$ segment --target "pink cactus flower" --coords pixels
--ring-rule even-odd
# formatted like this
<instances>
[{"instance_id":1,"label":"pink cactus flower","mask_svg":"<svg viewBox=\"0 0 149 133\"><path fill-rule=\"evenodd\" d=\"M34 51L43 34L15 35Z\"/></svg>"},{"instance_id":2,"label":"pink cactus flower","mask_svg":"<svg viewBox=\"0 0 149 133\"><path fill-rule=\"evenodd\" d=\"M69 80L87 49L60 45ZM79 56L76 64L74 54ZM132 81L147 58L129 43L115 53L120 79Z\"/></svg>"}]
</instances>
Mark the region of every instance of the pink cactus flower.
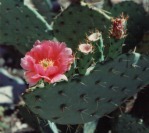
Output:
<instances>
[{"instance_id":1,"label":"pink cactus flower","mask_svg":"<svg viewBox=\"0 0 149 133\"><path fill-rule=\"evenodd\" d=\"M61 43L52 41L46 41L48 40L40 42L41 41L36 41L33 48L28 52L26 53L25 57L21 59L21 65L22 67L25 71L25 78L26 80L29 84L31 86L35 85L39 80L44 79L45 82L52 83L58 82L62 80L67 80L67 78L64 74L65 72L69 70L74 60L74 58L72 54L72 50L69 48L67 48L65 43Z\"/></svg>"},{"instance_id":2,"label":"pink cactus flower","mask_svg":"<svg viewBox=\"0 0 149 133\"><path fill-rule=\"evenodd\" d=\"M93 52L93 46L90 44L80 44L78 50L83 53L85 54L89 54L89 53Z\"/></svg>"}]
</instances>

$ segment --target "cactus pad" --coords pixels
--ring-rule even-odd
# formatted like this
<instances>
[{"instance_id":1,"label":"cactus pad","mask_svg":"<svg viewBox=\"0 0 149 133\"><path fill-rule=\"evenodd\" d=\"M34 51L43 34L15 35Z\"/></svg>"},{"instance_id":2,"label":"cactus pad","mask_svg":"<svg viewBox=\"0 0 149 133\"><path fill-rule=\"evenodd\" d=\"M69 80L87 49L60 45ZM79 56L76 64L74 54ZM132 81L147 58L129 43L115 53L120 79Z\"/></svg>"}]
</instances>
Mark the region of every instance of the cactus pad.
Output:
<instances>
[{"instance_id":1,"label":"cactus pad","mask_svg":"<svg viewBox=\"0 0 149 133\"><path fill-rule=\"evenodd\" d=\"M22 52L28 51L32 46L33 43L38 39L42 40L45 39L52 39L51 28L51 26L47 24L47 22L43 19L41 15L33 9L26 6L25 6L21 0L0 0L0 44L5 44L12 45L19 49Z\"/></svg>"},{"instance_id":2,"label":"cactus pad","mask_svg":"<svg viewBox=\"0 0 149 133\"><path fill-rule=\"evenodd\" d=\"M85 76L72 81L67 83L66 82L62 82L55 85L47 85L43 88L37 88L31 91L30 88L23 96L27 106L36 114L45 119L48 119L56 123L63 124L72 124L85 123L99 118L106 115L114 110L128 98L136 93L144 86L148 83L149 59L147 56L141 56L137 53L128 55L122 55L117 58L113 61L106 62L105 64L99 64L92 72L89 76Z\"/></svg>"},{"instance_id":3,"label":"cactus pad","mask_svg":"<svg viewBox=\"0 0 149 133\"><path fill-rule=\"evenodd\" d=\"M72 4L65 10L55 19L53 28L54 32L54 34L59 41L64 41L70 47L74 49L78 47L78 44L84 42L85 39L88 34L96 29L102 32L103 36L108 35L108 31L110 24L110 17L109 17L104 13L100 11L94 10L90 8L87 6L82 6L78 4Z\"/></svg>"},{"instance_id":4,"label":"cactus pad","mask_svg":"<svg viewBox=\"0 0 149 133\"><path fill-rule=\"evenodd\" d=\"M116 40L112 38L113 39L109 39L111 40L111 45L110 45L108 53L108 57L113 58L113 59L120 55L122 53L122 49L124 41L124 39L118 40Z\"/></svg>"}]
</instances>

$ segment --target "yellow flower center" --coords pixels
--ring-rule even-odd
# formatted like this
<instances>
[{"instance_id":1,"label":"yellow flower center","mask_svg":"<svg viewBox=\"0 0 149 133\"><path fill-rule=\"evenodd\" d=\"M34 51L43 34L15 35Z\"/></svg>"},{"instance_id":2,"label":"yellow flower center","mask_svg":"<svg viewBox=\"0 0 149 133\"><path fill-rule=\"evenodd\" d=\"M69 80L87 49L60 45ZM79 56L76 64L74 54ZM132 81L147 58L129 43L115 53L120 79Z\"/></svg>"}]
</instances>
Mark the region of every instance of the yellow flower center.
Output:
<instances>
[{"instance_id":1,"label":"yellow flower center","mask_svg":"<svg viewBox=\"0 0 149 133\"><path fill-rule=\"evenodd\" d=\"M54 62L50 59L46 59L48 58L42 60L38 63L44 68L45 71L48 67L50 67L54 65Z\"/></svg>"}]
</instances>

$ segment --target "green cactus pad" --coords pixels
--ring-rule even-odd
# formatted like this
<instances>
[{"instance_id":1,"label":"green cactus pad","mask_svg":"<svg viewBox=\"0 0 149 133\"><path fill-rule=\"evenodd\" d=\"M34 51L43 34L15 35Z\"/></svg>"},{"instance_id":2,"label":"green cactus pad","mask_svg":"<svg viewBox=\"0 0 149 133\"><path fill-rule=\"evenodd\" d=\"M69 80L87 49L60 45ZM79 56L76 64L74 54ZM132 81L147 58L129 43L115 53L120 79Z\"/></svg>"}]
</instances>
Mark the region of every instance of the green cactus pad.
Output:
<instances>
[{"instance_id":1,"label":"green cactus pad","mask_svg":"<svg viewBox=\"0 0 149 133\"><path fill-rule=\"evenodd\" d=\"M92 66L93 62L94 62L93 55L91 54L84 55L84 54L80 52L79 51L78 56L80 59L78 59L77 65L79 66L78 69L79 73L83 75L85 75L87 71L88 68Z\"/></svg>"},{"instance_id":2,"label":"green cactus pad","mask_svg":"<svg viewBox=\"0 0 149 133\"><path fill-rule=\"evenodd\" d=\"M111 132L118 133L149 133L149 128L146 127L141 119L139 119L135 118L128 114L125 114L121 116L117 119L117 122L114 122L114 123L113 131Z\"/></svg>"},{"instance_id":3,"label":"green cactus pad","mask_svg":"<svg viewBox=\"0 0 149 133\"><path fill-rule=\"evenodd\" d=\"M109 40L111 41L111 45L109 46L108 57L112 58L113 59L119 56L122 52L122 48L124 43L124 39L117 40L112 38Z\"/></svg>"},{"instance_id":4,"label":"green cactus pad","mask_svg":"<svg viewBox=\"0 0 149 133\"><path fill-rule=\"evenodd\" d=\"M110 24L110 17L107 16L104 12L95 10L92 9L87 6L82 6L78 4L72 4L57 17L54 22L53 28L55 37L60 41L64 41L70 47L74 49L78 47L78 44L84 42L86 35L90 34L91 30L92 32L96 29L102 32L102 33L105 38L103 39L107 40L108 38L108 31Z\"/></svg>"},{"instance_id":5,"label":"green cactus pad","mask_svg":"<svg viewBox=\"0 0 149 133\"><path fill-rule=\"evenodd\" d=\"M90 75L79 78L75 77L77 79L68 83L64 82L59 83L55 85L46 85L42 88L37 88L34 90L29 89L23 96L27 106L36 114L44 119L48 119L56 123L63 124L77 124L89 122L106 115L114 110L128 98L136 93L144 86L149 83L148 79L149 63L149 57L145 56L141 56L137 53L130 55L122 55L118 58L113 61L110 61L104 64L99 64L95 69ZM140 56L140 60L139 59Z\"/></svg>"},{"instance_id":6,"label":"green cactus pad","mask_svg":"<svg viewBox=\"0 0 149 133\"><path fill-rule=\"evenodd\" d=\"M127 33L128 35L126 39L126 43L134 45L134 44L138 44L138 43L142 38L144 30L144 24L145 14L146 14L144 9L142 5L137 4L131 1L124 1L126 2L122 2L118 4L115 4L111 10L112 15L116 17L122 14L122 12L126 15L130 16L129 17L127 25L127 29L128 29Z\"/></svg>"},{"instance_id":7,"label":"green cactus pad","mask_svg":"<svg viewBox=\"0 0 149 133\"><path fill-rule=\"evenodd\" d=\"M47 23L39 13L33 9L26 6L25 6L21 0L0 0L0 44L5 44L12 45L19 49L23 53L27 51L32 47L33 43L37 40L52 39L51 26L47 24Z\"/></svg>"}]
</instances>

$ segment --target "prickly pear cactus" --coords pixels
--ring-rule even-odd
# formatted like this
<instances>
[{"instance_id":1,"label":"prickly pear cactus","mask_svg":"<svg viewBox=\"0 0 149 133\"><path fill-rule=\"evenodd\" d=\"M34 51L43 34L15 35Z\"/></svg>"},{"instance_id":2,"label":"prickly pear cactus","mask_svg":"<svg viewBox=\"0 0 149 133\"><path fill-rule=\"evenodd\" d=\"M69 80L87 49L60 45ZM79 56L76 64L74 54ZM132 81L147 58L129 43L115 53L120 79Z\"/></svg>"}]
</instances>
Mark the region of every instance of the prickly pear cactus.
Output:
<instances>
[{"instance_id":1,"label":"prickly pear cactus","mask_svg":"<svg viewBox=\"0 0 149 133\"><path fill-rule=\"evenodd\" d=\"M110 11L111 12L113 16L118 16L123 12L124 14L129 16L128 27L127 25L128 32L127 30L128 34L127 39L126 38L126 43L133 45L134 44L138 44L138 43L141 39L143 35L144 29L145 31L144 26L144 21L143 21L145 18L145 14L146 14L144 9L142 5L140 3L140 5L135 3L131 1L125 1L114 5Z\"/></svg>"},{"instance_id":2,"label":"prickly pear cactus","mask_svg":"<svg viewBox=\"0 0 149 133\"><path fill-rule=\"evenodd\" d=\"M42 39L40 40L52 38L51 27L43 18L38 12L33 9L28 7L24 5L23 1L17 0L0 0L0 44L6 44L15 46L15 47L23 53L31 48L33 43L34 42L38 39Z\"/></svg>"},{"instance_id":3,"label":"prickly pear cactus","mask_svg":"<svg viewBox=\"0 0 149 133\"><path fill-rule=\"evenodd\" d=\"M48 119L53 122L61 124L77 124L89 122L99 118L106 115L114 110L128 98L136 93L144 86L149 83L148 79L149 61L149 57L145 56L141 56L136 53L128 54L120 56L114 60L107 62L104 64L98 64L96 68L92 72L89 76L79 77L75 77L75 79L68 83L64 82L52 85L45 84L44 88L35 88L37 89L32 88L28 89L26 93L23 95L26 105L37 115L45 119Z\"/></svg>"},{"instance_id":4,"label":"prickly pear cactus","mask_svg":"<svg viewBox=\"0 0 149 133\"><path fill-rule=\"evenodd\" d=\"M144 125L143 120L135 118L128 114L125 114L121 116L116 120L118 121L114 123L116 123L113 128L113 132L116 133L147 133L149 132L149 128L148 128Z\"/></svg>"},{"instance_id":5,"label":"prickly pear cactus","mask_svg":"<svg viewBox=\"0 0 149 133\"><path fill-rule=\"evenodd\" d=\"M72 4L65 10L54 20L54 24L53 28L55 37L60 41L63 41L67 43L69 47L73 48L74 49L78 47L78 44L83 42L86 36L96 29L102 32L105 39L106 41L108 38L108 32L110 24L110 17L105 14L104 12L95 10L92 9L87 6L83 6L79 4Z\"/></svg>"}]
</instances>

